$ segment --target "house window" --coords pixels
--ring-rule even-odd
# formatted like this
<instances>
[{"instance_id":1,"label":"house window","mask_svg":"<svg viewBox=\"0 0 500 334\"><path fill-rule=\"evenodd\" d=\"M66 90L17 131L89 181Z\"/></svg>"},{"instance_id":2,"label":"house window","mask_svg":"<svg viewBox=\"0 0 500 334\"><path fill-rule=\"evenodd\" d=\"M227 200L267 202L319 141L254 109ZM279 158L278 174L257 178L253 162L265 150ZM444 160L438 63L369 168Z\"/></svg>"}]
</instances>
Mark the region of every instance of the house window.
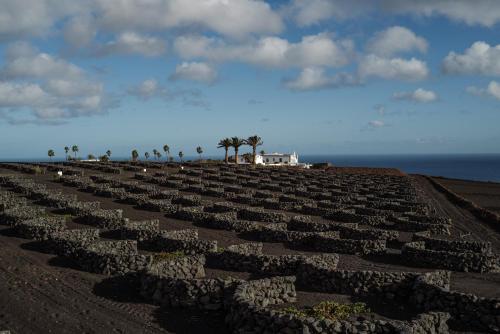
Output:
<instances>
[{"instance_id":1,"label":"house window","mask_svg":"<svg viewBox=\"0 0 500 334\"><path fill-rule=\"evenodd\" d=\"M266 158L266 162L269 162L269 158Z\"/></svg>"},{"instance_id":2,"label":"house window","mask_svg":"<svg viewBox=\"0 0 500 334\"><path fill-rule=\"evenodd\" d=\"M282 162L282 158L279 158L279 162Z\"/></svg>"}]
</instances>

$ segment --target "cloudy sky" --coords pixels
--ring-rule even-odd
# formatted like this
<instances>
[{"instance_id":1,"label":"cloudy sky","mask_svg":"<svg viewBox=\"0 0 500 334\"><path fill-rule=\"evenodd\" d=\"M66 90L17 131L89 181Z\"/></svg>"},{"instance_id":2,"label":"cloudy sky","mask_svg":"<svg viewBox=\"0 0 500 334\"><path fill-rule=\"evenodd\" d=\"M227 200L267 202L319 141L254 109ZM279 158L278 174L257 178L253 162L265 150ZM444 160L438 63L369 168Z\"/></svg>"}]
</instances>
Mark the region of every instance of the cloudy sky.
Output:
<instances>
[{"instance_id":1,"label":"cloudy sky","mask_svg":"<svg viewBox=\"0 0 500 334\"><path fill-rule=\"evenodd\" d=\"M500 0L291 0L287 1L223 0L0 0L0 158L42 157L52 147L60 157L64 146L78 144L82 154L101 154L110 148L116 156L128 156L131 149L150 150L169 144L174 152L182 150L188 155L194 154L196 146L201 145L207 154L217 154L216 143L221 137L259 135L264 139L266 151L297 151L302 154L459 153L500 153Z\"/></svg>"}]
</instances>

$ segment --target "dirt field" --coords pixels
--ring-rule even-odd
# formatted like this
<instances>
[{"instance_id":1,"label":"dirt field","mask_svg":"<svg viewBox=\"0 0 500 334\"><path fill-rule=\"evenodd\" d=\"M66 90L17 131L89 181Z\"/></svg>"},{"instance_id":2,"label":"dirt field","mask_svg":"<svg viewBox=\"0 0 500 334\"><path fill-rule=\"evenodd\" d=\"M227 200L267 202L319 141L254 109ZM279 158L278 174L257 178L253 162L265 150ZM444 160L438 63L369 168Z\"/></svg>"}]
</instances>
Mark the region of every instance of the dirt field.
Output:
<instances>
[{"instance_id":1,"label":"dirt field","mask_svg":"<svg viewBox=\"0 0 500 334\"><path fill-rule=\"evenodd\" d=\"M442 178L434 178L454 192L468 199L482 207L495 212L500 213L500 183L472 181L452 179Z\"/></svg>"},{"instance_id":2,"label":"dirt field","mask_svg":"<svg viewBox=\"0 0 500 334\"><path fill-rule=\"evenodd\" d=\"M68 263L53 255L42 253L35 242L15 237L8 227L0 225L0 330L9 330L13 333L226 333L222 314L215 312L176 310L165 309L148 303L140 297L134 279L124 280L89 273L75 269ZM104 209L122 209L125 217L134 220L159 219L162 230L173 230L191 228L198 229L200 239L216 240L221 247L250 241L243 236L235 232L205 228L190 222L169 218L159 212L152 212L138 209L130 205L121 204L110 198L99 197L54 182L51 174L37 176L17 173L25 177L30 177L52 189L56 189L68 194L77 194L79 201L99 201ZM428 202L439 214L453 219L452 236L469 235L470 240L489 241L496 253L500 253L500 236L489 227L474 217L467 211L455 206L423 177L411 176ZM397 260L399 250L395 248L385 256L369 256L341 255L338 268L353 270L410 271L424 272L432 269L412 267ZM500 298L500 274L494 273L481 274L453 272L452 277L452 289L485 297ZM439 179L453 190L492 210L500 210L500 185L493 184ZM292 249L281 243L266 243L263 250L267 254L315 254L308 251ZM309 305L329 297L319 293L301 292L302 305ZM208 269L207 277L239 276L245 279L250 277L245 273L233 273L221 270ZM132 180L132 173L124 173L119 178ZM0 169L0 174L16 174L13 170ZM396 319L405 316L393 314Z\"/></svg>"}]
</instances>

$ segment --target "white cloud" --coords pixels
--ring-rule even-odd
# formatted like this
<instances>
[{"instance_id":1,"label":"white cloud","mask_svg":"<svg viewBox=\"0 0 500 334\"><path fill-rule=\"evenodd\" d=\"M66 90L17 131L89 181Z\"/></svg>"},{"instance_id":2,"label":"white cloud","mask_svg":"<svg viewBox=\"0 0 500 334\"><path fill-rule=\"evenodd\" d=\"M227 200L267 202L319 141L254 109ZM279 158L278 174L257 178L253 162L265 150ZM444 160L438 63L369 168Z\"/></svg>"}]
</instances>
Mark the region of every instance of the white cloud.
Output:
<instances>
[{"instance_id":1,"label":"white cloud","mask_svg":"<svg viewBox=\"0 0 500 334\"><path fill-rule=\"evenodd\" d=\"M426 63L414 58L408 60L400 58L388 58L380 57L376 55L370 54L361 59L358 70L360 75L362 78L373 77L378 77L386 79L392 79L410 81L416 81L425 79L429 73Z\"/></svg>"},{"instance_id":2,"label":"white cloud","mask_svg":"<svg viewBox=\"0 0 500 334\"><path fill-rule=\"evenodd\" d=\"M354 0L293 0L276 10L270 5L271 1L241 0L90 0L83 1L64 0L2 0L0 15L0 41L22 37L44 36L68 22L64 29L69 41L74 40L73 46L77 46L76 39L87 43L91 38L95 29L107 33L122 33L130 30L146 33L188 29L192 31L205 30L226 36L242 39L250 35L273 35L281 33L285 27L281 16L290 17L300 26L309 26L331 18L340 19L349 19L373 13L387 15L411 15L427 17L439 15L471 25L477 24L491 27L500 21L500 2L493 0L382 0L378 1ZM90 26L85 19L90 17L95 18Z\"/></svg>"},{"instance_id":3,"label":"white cloud","mask_svg":"<svg viewBox=\"0 0 500 334\"><path fill-rule=\"evenodd\" d=\"M36 119L57 119L92 115L105 113L109 107L108 100L105 95L102 84L90 80L81 68L64 60L45 53L41 53L26 43L15 43L6 50L6 62L0 70L0 111L10 110L14 112L18 110L30 110ZM9 122L19 124L38 123L13 118L9 118ZM54 124L58 122L50 122Z\"/></svg>"},{"instance_id":4,"label":"white cloud","mask_svg":"<svg viewBox=\"0 0 500 334\"><path fill-rule=\"evenodd\" d=\"M418 103L428 103L436 101L438 99L438 95L434 92L429 90L421 89L423 88L419 88L412 92L398 92L393 94L393 99L400 100L405 100L412 101Z\"/></svg>"},{"instance_id":5,"label":"white cloud","mask_svg":"<svg viewBox=\"0 0 500 334\"><path fill-rule=\"evenodd\" d=\"M42 89L39 85L35 84L25 84L6 82L0 82L0 108L12 107L35 106L40 103L44 103L48 96Z\"/></svg>"},{"instance_id":6,"label":"white cloud","mask_svg":"<svg viewBox=\"0 0 500 334\"><path fill-rule=\"evenodd\" d=\"M446 143L450 140L448 138L442 137L421 137L416 139L416 143L418 144L431 145L437 145Z\"/></svg>"},{"instance_id":7,"label":"white cloud","mask_svg":"<svg viewBox=\"0 0 500 334\"><path fill-rule=\"evenodd\" d=\"M427 41L423 38L416 35L415 33L408 29L400 26L393 26L377 33L370 39L367 46L367 50L371 53L381 56L388 57L400 52L406 52L416 50L423 53L427 52L428 45Z\"/></svg>"},{"instance_id":8,"label":"white cloud","mask_svg":"<svg viewBox=\"0 0 500 334\"><path fill-rule=\"evenodd\" d=\"M481 25L490 27L500 21L500 2L493 0L403 0L380 0L376 1L356 0L293 0L291 4L285 8L285 15L292 16L299 25L311 25L330 18L341 19L347 19L374 13L379 13L389 15L413 15L419 17L443 16L455 21L464 22L469 25Z\"/></svg>"},{"instance_id":9,"label":"white cloud","mask_svg":"<svg viewBox=\"0 0 500 334\"><path fill-rule=\"evenodd\" d=\"M166 49L166 43L162 40L158 38L144 35L133 32L124 32L118 36L116 40L107 43L97 48L96 55L101 56L105 56L113 54L140 54L149 57L158 56L164 53Z\"/></svg>"},{"instance_id":10,"label":"white cloud","mask_svg":"<svg viewBox=\"0 0 500 334\"><path fill-rule=\"evenodd\" d=\"M57 95L43 89L43 87L35 83L24 83L0 82L0 110L6 109L13 110L30 109L36 118L43 119L53 119L77 117L98 114L105 112L105 102L101 93L85 95L80 94L76 95Z\"/></svg>"},{"instance_id":11,"label":"white cloud","mask_svg":"<svg viewBox=\"0 0 500 334\"><path fill-rule=\"evenodd\" d=\"M129 94L130 94L139 98L145 100L162 95L165 89L158 84L157 80L153 79L147 79L138 85L133 87L128 90Z\"/></svg>"},{"instance_id":12,"label":"white cloud","mask_svg":"<svg viewBox=\"0 0 500 334\"><path fill-rule=\"evenodd\" d=\"M188 80L201 82L206 83L211 83L215 81L217 77L217 71L210 65L206 63L200 62L184 62L178 65L177 64L175 71L170 77L171 80Z\"/></svg>"},{"instance_id":13,"label":"white cloud","mask_svg":"<svg viewBox=\"0 0 500 334\"><path fill-rule=\"evenodd\" d=\"M410 14L429 17L430 16L440 15L456 21L464 22L469 25L481 25L490 27L500 21L500 2L493 0L477 0L473 1L467 0L421 0L417 1L411 0L383 0L381 9L389 13L404 14Z\"/></svg>"},{"instance_id":14,"label":"white cloud","mask_svg":"<svg viewBox=\"0 0 500 334\"><path fill-rule=\"evenodd\" d=\"M44 89L48 92L56 96L66 97L75 96L97 96L103 94L103 85L100 83L96 83L83 80L76 80L53 79L49 79L44 86Z\"/></svg>"},{"instance_id":15,"label":"white cloud","mask_svg":"<svg viewBox=\"0 0 500 334\"><path fill-rule=\"evenodd\" d=\"M495 81L491 81L488 86L487 90L488 94L489 94L495 98L500 100L500 85L499 83Z\"/></svg>"},{"instance_id":16,"label":"white cloud","mask_svg":"<svg viewBox=\"0 0 500 334\"><path fill-rule=\"evenodd\" d=\"M355 17L367 11L369 4L362 0L292 0L288 5L283 8L284 15L290 17L300 26L308 26L319 23L330 18L343 19Z\"/></svg>"},{"instance_id":17,"label":"white cloud","mask_svg":"<svg viewBox=\"0 0 500 334\"><path fill-rule=\"evenodd\" d=\"M499 76L500 74L500 44L493 47L487 43L480 41L473 43L471 47L465 50L464 54L458 54L454 52L450 52L444 60L443 63L443 69L445 73L456 74L477 74Z\"/></svg>"},{"instance_id":18,"label":"white cloud","mask_svg":"<svg viewBox=\"0 0 500 334\"><path fill-rule=\"evenodd\" d=\"M489 96L494 98L498 100L500 100L500 83L499 83L495 81L491 81L486 88L479 88L474 86L470 86L466 88L466 91L471 94L479 96Z\"/></svg>"},{"instance_id":19,"label":"white cloud","mask_svg":"<svg viewBox=\"0 0 500 334\"><path fill-rule=\"evenodd\" d=\"M175 50L181 57L190 59L195 58L205 58L215 62L228 61L238 61L271 68L304 67L315 66L338 67L348 64L353 56L354 44L349 40L334 41L325 32L316 35L304 36L299 43L291 43L284 39L277 37L264 37L253 43L245 44L227 44L219 39L200 36L181 36L176 39L174 45Z\"/></svg>"},{"instance_id":20,"label":"white cloud","mask_svg":"<svg viewBox=\"0 0 500 334\"><path fill-rule=\"evenodd\" d=\"M97 34L97 29L96 24L93 18L89 15L82 15L80 16L76 16L71 19L67 23L64 28L64 40L73 47L77 48L81 48L89 45Z\"/></svg>"},{"instance_id":21,"label":"white cloud","mask_svg":"<svg viewBox=\"0 0 500 334\"><path fill-rule=\"evenodd\" d=\"M6 61L5 65L0 71L0 77L15 79L18 78L38 78L53 77L73 79L81 76L83 72L80 68L62 59L54 57L45 53L39 53L27 43L19 42L21 43L15 43L8 48L6 52Z\"/></svg>"},{"instance_id":22,"label":"white cloud","mask_svg":"<svg viewBox=\"0 0 500 334\"><path fill-rule=\"evenodd\" d=\"M386 126L385 122L381 120L373 120L367 123L370 128L381 128Z\"/></svg>"},{"instance_id":23,"label":"white cloud","mask_svg":"<svg viewBox=\"0 0 500 334\"><path fill-rule=\"evenodd\" d=\"M161 84L155 79L150 78L137 85L130 87L127 91L128 94L144 101L146 101L155 98L170 102L180 100L182 104L196 107L200 107L205 109L209 109L210 105L205 99L201 91L194 89L169 89Z\"/></svg>"},{"instance_id":24,"label":"white cloud","mask_svg":"<svg viewBox=\"0 0 500 334\"><path fill-rule=\"evenodd\" d=\"M136 30L155 31L173 28L192 27L198 26L228 36L239 38L249 34L273 33L280 33L284 27L280 16L274 12L269 4L263 1L245 0L154 0L147 1L138 0L96 0L99 20L102 26L115 31L132 29Z\"/></svg>"},{"instance_id":25,"label":"white cloud","mask_svg":"<svg viewBox=\"0 0 500 334\"><path fill-rule=\"evenodd\" d=\"M284 86L290 90L299 91L316 90L326 88L336 88L346 86L358 85L359 81L351 75L343 73L336 74L332 76L328 76L323 68L313 67L308 67L303 69L297 77L293 79L284 80Z\"/></svg>"},{"instance_id":26,"label":"white cloud","mask_svg":"<svg viewBox=\"0 0 500 334\"><path fill-rule=\"evenodd\" d=\"M0 6L0 41L31 36L42 36L47 34L51 29L56 21L70 15L78 13L85 7L85 3L69 0L2 0Z\"/></svg>"}]
</instances>

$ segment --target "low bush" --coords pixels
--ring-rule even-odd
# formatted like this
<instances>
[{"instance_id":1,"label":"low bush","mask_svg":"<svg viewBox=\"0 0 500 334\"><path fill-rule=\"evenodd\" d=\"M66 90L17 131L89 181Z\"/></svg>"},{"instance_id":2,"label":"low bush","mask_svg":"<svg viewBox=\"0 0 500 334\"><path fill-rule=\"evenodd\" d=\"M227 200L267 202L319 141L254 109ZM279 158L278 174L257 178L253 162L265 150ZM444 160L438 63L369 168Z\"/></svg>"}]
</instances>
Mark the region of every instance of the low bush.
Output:
<instances>
[{"instance_id":1,"label":"low bush","mask_svg":"<svg viewBox=\"0 0 500 334\"><path fill-rule=\"evenodd\" d=\"M358 302L356 303L339 303L331 301L324 301L312 307L308 307L304 309L298 309L295 307L289 307L282 310L283 312L295 315L301 317L312 317L318 319L327 319L333 321L345 320L354 315L371 312L365 303Z\"/></svg>"},{"instance_id":2,"label":"low bush","mask_svg":"<svg viewBox=\"0 0 500 334\"><path fill-rule=\"evenodd\" d=\"M174 252L162 252L154 254L153 259L153 264L168 260L171 260L176 258L185 256L184 252L180 251L176 251Z\"/></svg>"}]
</instances>

